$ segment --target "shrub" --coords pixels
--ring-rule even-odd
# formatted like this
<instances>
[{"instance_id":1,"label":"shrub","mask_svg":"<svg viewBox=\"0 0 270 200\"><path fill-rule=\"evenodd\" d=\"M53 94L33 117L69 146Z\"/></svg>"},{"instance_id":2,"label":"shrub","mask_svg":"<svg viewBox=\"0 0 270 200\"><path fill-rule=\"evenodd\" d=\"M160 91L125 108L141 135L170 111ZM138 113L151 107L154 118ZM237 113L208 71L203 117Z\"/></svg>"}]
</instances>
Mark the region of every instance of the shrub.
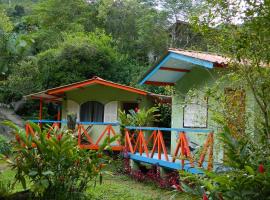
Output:
<instances>
[{"instance_id":1,"label":"shrub","mask_svg":"<svg viewBox=\"0 0 270 200\"><path fill-rule=\"evenodd\" d=\"M17 181L21 182L24 188L26 188L26 179L30 180L31 184L31 191L38 197L44 197L47 199L59 199L76 197L77 198L83 195L90 181L97 177L100 173L107 160L102 156L102 150L107 146L104 143L99 151L92 151L80 149L77 145L77 140L70 131L62 129L52 129L48 134L48 130L43 130L43 132L37 124L30 123L35 133L27 136L26 132L10 122L5 122L5 124L13 127L17 136L17 142L13 143L12 159L8 160L12 168L16 170L15 182Z\"/></svg>"},{"instance_id":2,"label":"shrub","mask_svg":"<svg viewBox=\"0 0 270 200\"><path fill-rule=\"evenodd\" d=\"M7 183L6 181L0 180L0 199L7 199L8 197L11 193L11 186L10 182Z\"/></svg>"},{"instance_id":3,"label":"shrub","mask_svg":"<svg viewBox=\"0 0 270 200\"><path fill-rule=\"evenodd\" d=\"M159 111L157 107L151 107L153 108L146 109L142 108L142 109L133 110L129 110L129 113L125 113L125 111L123 111L119 110L120 116L120 121L122 126L146 126L154 122L155 122L159 121L156 119L161 115L156 113Z\"/></svg>"},{"instance_id":4,"label":"shrub","mask_svg":"<svg viewBox=\"0 0 270 200\"><path fill-rule=\"evenodd\" d=\"M226 158L223 164L228 167L220 173L208 172L206 170L204 175L192 175L184 172L180 172L182 187L185 191L201 196L206 193L212 199L222 200L223 199L244 199L248 200L255 199L269 199L270 195L270 168L269 157L261 158L264 153L264 149L258 146L246 137L239 139L233 137L228 127L224 127L224 131L221 135L221 139L224 145Z\"/></svg>"},{"instance_id":5,"label":"shrub","mask_svg":"<svg viewBox=\"0 0 270 200\"><path fill-rule=\"evenodd\" d=\"M6 156L7 156L9 155L11 151L11 147L10 143L9 143L7 138L5 136L1 135L0 136L0 154L2 154Z\"/></svg>"}]
</instances>

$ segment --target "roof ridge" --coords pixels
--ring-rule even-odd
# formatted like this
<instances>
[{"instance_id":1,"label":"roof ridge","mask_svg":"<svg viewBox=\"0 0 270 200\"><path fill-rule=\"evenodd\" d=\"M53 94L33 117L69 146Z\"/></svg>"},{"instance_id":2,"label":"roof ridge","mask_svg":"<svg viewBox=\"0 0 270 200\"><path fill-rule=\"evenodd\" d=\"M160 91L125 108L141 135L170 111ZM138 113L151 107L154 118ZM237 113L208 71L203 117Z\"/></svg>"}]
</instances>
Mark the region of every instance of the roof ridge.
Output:
<instances>
[{"instance_id":1,"label":"roof ridge","mask_svg":"<svg viewBox=\"0 0 270 200\"><path fill-rule=\"evenodd\" d=\"M179 51L184 51L194 53L201 53L214 55L224 57L225 59L225 56L221 54L216 52L202 51L192 50L188 49L176 48L169 48L168 51L173 50L171 51L176 51L174 50Z\"/></svg>"}]
</instances>

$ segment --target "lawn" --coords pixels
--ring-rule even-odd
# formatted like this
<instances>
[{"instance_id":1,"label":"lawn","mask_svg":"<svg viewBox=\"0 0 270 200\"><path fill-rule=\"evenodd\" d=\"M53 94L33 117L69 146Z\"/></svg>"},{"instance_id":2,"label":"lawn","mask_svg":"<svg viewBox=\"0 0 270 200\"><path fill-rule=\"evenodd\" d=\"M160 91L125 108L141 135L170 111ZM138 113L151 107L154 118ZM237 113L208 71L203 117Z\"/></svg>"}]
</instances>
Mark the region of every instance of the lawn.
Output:
<instances>
[{"instance_id":1,"label":"lawn","mask_svg":"<svg viewBox=\"0 0 270 200\"><path fill-rule=\"evenodd\" d=\"M119 174L114 172L114 169L109 170L104 174L102 184L97 183L94 187L94 182L90 185L87 191L91 199L102 200L119 200L123 199L128 200L151 200L158 199L162 200L163 199L187 200L196 199L188 195L183 193L177 192L171 190L161 189L154 185L149 183L142 183L132 180L129 176ZM0 180L7 183L13 179L15 172L8 168L7 165L0 161L0 171L2 172L0 175ZM16 184L13 192L20 191L24 188L19 184Z\"/></svg>"}]
</instances>

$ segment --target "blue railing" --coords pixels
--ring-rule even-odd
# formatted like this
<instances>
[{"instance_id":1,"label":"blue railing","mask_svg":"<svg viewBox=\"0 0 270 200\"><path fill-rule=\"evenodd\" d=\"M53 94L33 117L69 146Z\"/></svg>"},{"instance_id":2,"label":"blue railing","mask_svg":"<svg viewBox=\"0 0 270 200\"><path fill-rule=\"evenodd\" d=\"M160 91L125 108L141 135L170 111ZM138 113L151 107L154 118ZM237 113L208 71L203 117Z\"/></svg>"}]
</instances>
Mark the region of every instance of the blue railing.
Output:
<instances>
[{"instance_id":1,"label":"blue railing","mask_svg":"<svg viewBox=\"0 0 270 200\"><path fill-rule=\"evenodd\" d=\"M186 132L207 133L212 132L212 130L208 129L189 128L174 128L156 127L141 127L131 126L127 126L124 128L131 130L146 130L155 131L153 130L167 131ZM75 123L83 125L108 125L117 126L121 124L118 122L88 122L86 121L82 122L78 121ZM67 124L67 120L56 121L54 120L27 120L36 123L56 123Z\"/></svg>"},{"instance_id":2,"label":"blue railing","mask_svg":"<svg viewBox=\"0 0 270 200\"><path fill-rule=\"evenodd\" d=\"M131 130L148 130L152 131L156 130L165 131L169 131L186 132L191 132L208 133L212 131L213 130L207 129L203 129L187 128L171 128L155 127L139 127L131 126L127 126L124 128Z\"/></svg>"},{"instance_id":3,"label":"blue railing","mask_svg":"<svg viewBox=\"0 0 270 200\"><path fill-rule=\"evenodd\" d=\"M109 125L116 126L120 124L119 122L81 122L77 121L76 124L87 125ZM67 124L67 120L56 121L52 120L27 120L34 123L56 123Z\"/></svg>"}]
</instances>

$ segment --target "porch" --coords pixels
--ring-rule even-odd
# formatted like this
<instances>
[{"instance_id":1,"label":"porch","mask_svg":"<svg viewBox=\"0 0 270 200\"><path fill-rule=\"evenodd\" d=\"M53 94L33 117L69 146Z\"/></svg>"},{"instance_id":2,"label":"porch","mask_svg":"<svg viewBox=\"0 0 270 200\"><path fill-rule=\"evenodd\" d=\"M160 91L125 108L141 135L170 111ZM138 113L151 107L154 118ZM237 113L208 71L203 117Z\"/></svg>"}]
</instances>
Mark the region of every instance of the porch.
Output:
<instances>
[{"instance_id":1,"label":"porch","mask_svg":"<svg viewBox=\"0 0 270 200\"><path fill-rule=\"evenodd\" d=\"M123 152L123 156L136 162L159 166L168 169L175 170L179 170L181 169L193 174L202 174L204 169L218 171L222 166L218 163L214 163L213 158L213 152L214 134L211 130L207 129L177 128L144 127L138 127L126 126L124 129L124 143L122 142L120 137L110 144L111 150L114 151ZM119 123L105 122L77 122L74 133L78 140L78 146L83 149L96 150L102 145L104 140L106 139L110 140L110 138L120 134L116 129L119 125ZM47 134L51 133L53 129L59 129L67 126L67 121L35 120L30 120L26 125L26 134L36 134L31 126L31 123L37 123L44 128L46 127ZM206 134L206 139L203 146L200 149L198 158L195 158L194 153L195 152L188 140L187 134L198 134L196 133ZM171 132L177 132L178 134L177 145L174 153L168 153L169 146L165 144L163 137L164 134L171 134ZM94 126L102 126L98 139L94 140L91 131Z\"/></svg>"}]
</instances>

